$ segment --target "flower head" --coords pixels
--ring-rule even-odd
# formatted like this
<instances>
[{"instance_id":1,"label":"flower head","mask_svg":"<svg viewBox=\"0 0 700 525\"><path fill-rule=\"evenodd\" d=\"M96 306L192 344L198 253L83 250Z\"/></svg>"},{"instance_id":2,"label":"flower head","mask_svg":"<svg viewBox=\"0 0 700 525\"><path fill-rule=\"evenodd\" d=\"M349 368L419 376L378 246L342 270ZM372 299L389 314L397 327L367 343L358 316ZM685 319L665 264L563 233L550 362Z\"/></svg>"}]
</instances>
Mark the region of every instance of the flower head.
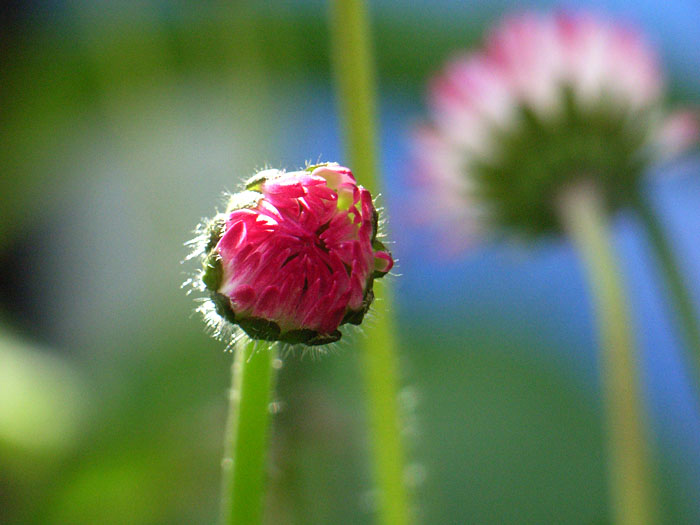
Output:
<instances>
[{"instance_id":1,"label":"flower head","mask_svg":"<svg viewBox=\"0 0 700 525\"><path fill-rule=\"evenodd\" d=\"M373 280L386 274L394 264L391 255L377 238L378 216L369 191L358 185L350 170L337 164L322 164L295 172L272 170L262 171L249 180L244 191L231 196L226 212L218 215L205 227L199 250L204 262L201 280L220 319L237 325L252 338L310 345L330 343L340 339L339 326L345 323L360 324L373 299Z\"/></svg>"},{"instance_id":2,"label":"flower head","mask_svg":"<svg viewBox=\"0 0 700 525\"><path fill-rule=\"evenodd\" d=\"M436 194L436 215L450 221L461 220L465 237L471 237L488 223L532 235L558 229L554 205L561 188L582 175L595 178L612 210L626 203L649 163L679 152L698 138L697 119L688 112L668 115L663 109L664 79L655 55L638 33L615 23L586 14L523 14L506 20L487 37L484 49L453 59L431 83L429 97L431 121L416 133L419 183Z\"/></svg>"}]
</instances>

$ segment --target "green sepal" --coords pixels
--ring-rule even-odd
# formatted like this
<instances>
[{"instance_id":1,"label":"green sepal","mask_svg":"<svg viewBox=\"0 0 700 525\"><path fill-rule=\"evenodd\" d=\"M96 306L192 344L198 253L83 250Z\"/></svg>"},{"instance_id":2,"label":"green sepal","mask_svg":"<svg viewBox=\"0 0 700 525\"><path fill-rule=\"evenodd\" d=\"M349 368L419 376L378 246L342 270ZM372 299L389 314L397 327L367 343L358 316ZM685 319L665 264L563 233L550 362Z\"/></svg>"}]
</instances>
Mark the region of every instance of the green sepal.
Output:
<instances>
[{"instance_id":1,"label":"green sepal","mask_svg":"<svg viewBox=\"0 0 700 525\"><path fill-rule=\"evenodd\" d=\"M231 306L229 298L222 294L215 292L211 292L211 299L214 305L216 313L224 319L230 323L235 324L237 323L236 319L235 314Z\"/></svg>"},{"instance_id":2,"label":"green sepal","mask_svg":"<svg viewBox=\"0 0 700 525\"><path fill-rule=\"evenodd\" d=\"M340 324L342 325L347 323L355 325L360 325L362 322L374 299L373 286L372 279L370 282L363 298L362 304L358 310L348 310Z\"/></svg>"},{"instance_id":3,"label":"green sepal","mask_svg":"<svg viewBox=\"0 0 700 525\"><path fill-rule=\"evenodd\" d=\"M264 183L271 178L270 176L273 171L275 172L278 170L264 170L257 173L250 178L245 182L245 189L250 191L261 192L261 188Z\"/></svg>"},{"instance_id":4,"label":"green sepal","mask_svg":"<svg viewBox=\"0 0 700 525\"><path fill-rule=\"evenodd\" d=\"M561 91L560 109L555 115L545 116L525 103L518 108L517 125L504 130L492 129L493 143L499 145L498 150L490 157L468 163L464 167L477 184L472 196L481 202L489 203L491 223L508 231L516 231L529 237L558 232L561 227L556 210L556 203L561 192L580 178L591 178L601 187L606 199L606 209L615 211L628 204L631 195L639 187L645 168L649 164L647 132L651 116L649 111L632 111L625 105L616 105L611 97L603 97L594 105L585 106L576 100L573 89L565 87Z\"/></svg>"},{"instance_id":5,"label":"green sepal","mask_svg":"<svg viewBox=\"0 0 700 525\"><path fill-rule=\"evenodd\" d=\"M239 192L230 196L226 211L228 213L242 209L246 209L255 208L258 204L263 195L258 191L247 189L245 191Z\"/></svg>"},{"instance_id":6,"label":"green sepal","mask_svg":"<svg viewBox=\"0 0 700 525\"><path fill-rule=\"evenodd\" d=\"M238 320L237 323L252 339L258 339L270 341L280 341L280 327L275 322L260 318L250 317L248 318Z\"/></svg>"},{"instance_id":7,"label":"green sepal","mask_svg":"<svg viewBox=\"0 0 700 525\"><path fill-rule=\"evenodd\" d=\"M377 239L372 240L372 245L373 251L381 251L388 252L387 248L386 247L382 242Z\"/></svg>"},{"instance_id":8,"label":"green sepal","mask_svg":"<svg viewBox=\"0 0 700 525\"><path fill-rule=\"evenodd\" d=\"M281 335L280 341L285 342L291 344L308 344L308 342L318 337L319 333L314 330L308 329L299 329L295 330L292 330Z\"/></svg>"},{"instance_id":9,"label":"green sepal","mask_svg":"<svg viewBox=\"0 0 700 525\"><path fill-rule=\"evenodd\" d=\"M211 252L204 260L202 273L200 278L208 290L215 292L220 288L223 277L223 270L220 255L216 252Z\"/></svg>"},{"instance_id":10,"label":"green sepal","mask_svg":"<svg viewBox=\"0 0 700 525\"><path fill-rule=\"evenodd\" d=\"M225 224L225 219L223 215L219 214L208 223L206 228L207 242L204 253L209 254L216 246L223 235Z\"/></svg>"},{"instance_id":11,"label":"green sepal","mask_svg":"<svg viewBox=\"0 0 700 525\"><path fill-rule=\"evenodd\" d=\"M372 232L371 241L374 246L377 237L379 224L379 213L373 203L372 212Z\"/></svg>"},{"instance_id":12,"label":"green sepal","mask_svg":"<svg viewBox=\"0 0 700 525\"><path fill-rule=\"evenodd\" d=\"M360 325L362 322L367 311L367 310L362 308L358 310L349 310L345 315L340 325L348 323L354 325Z\"/></svg>"},{"instance_id":13,"label":"green sepal","mask_svg":"<svg viewBox=\"0 0 700 525\"><path fill-rule=\"evenodd\" d=\"M332 343L337 341L341 339L342 335L340 331L336 330L332 332L327 334L318 333L312 338L306 341L305 344L308 346L318 346Z\"/></svg>"},{"instance_id":14,"label":"green sepal","mask_svg":"<svg viewBox=\"0 0 700 525\"><path fill-rule=\"evenodd\" d=\"M222 294L211 292L211 298L217 314L230 323L237 325L252 339L271 341L278 341L290 344L302 344L308 346L317 346L335 342L341 339L342 335L338 330L325 334L309 329L302 329L292 330L285 333L280 333L279 325L275 322L260 318L252 317L237 319L230 302L229 298Z\"/></svg>"},{"instance_id":15,"label":"green sepal","mask_svg":"<svg viewBox=\"0 0 700 525\"><path fill-rule=\"evenodd\" d=\"M326 162L326 163L313 164L309 165L304 168L304 171L311 172L312 172L316 169L321 167L325 167L330 165L334 163L330 163Z\"/></svg>"}]
</instances>

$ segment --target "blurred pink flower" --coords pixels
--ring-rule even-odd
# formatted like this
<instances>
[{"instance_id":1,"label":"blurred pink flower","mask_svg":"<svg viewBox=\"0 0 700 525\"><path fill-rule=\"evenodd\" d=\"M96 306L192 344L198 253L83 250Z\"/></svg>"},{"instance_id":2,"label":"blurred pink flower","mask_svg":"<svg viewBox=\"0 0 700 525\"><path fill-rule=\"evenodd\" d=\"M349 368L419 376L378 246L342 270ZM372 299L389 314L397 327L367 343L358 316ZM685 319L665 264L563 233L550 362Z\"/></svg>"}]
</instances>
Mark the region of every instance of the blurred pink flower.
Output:
<instances>
[{"instance_id":1,"label":"blurred pink flower","mask_svg":"<svg viewBox=\"0 0 700 525\"><path fill-rule=\"evenodd\" d=\"M215 237L220 237L207 257L217 263L209 266L216 277L204 275L203 280L216 296L222 316L239 325L252 337L313 345L331 342L340 338L338 327L346 321L358 325L372 300L372 280L387 273L393 265L393 259L376 238L378 217L368 190L358 185L350 170L335 164L326 164L295 172L268 170L260 173L247 184L247 191L234 196Z\"/></svg>"},{"instance_id":2,"label":"blurred pink flower","mask_svg":"<svg viewBox=\"0 0 700 525\"><path fill-rule=\"evenodd\" d=\"M487 177L518 177L501 166L507 149L520 133L530 133L531 148L523 163L537 163L538 155L550 162L557 147L559 158L568 150L555 140L590 117L601 130L599 141L603 150L607 145L609 129L618 129L630 137L621 139L622 146L639 141L638 151L610 151L611 155L626 154L629 158L653 155L657 158L667 158L687 147L697 138L698 120L687 112L668 116L663 112L664 79L656 55L639 34L629 28L589 14L543 14L525 13L505 19L487 38L483 49L452 59L430 83L429 96L430 122L415 135L418 183L435 197L434 209L429 209L426 218L442 217L453 233L455 221L460 221L462 240L471 240L503 203L489 201L493 193ZM588 169L588 157L596 152L594 135L582 151L576 150L570 159ZM552 185L552 162L535 177L547 183L532 193L549 198L547 193ZM519 180L512 191L520 191L528 182ZM603 161L593 158L595 166L599 167Z\"/></svg>"}]
</instances>

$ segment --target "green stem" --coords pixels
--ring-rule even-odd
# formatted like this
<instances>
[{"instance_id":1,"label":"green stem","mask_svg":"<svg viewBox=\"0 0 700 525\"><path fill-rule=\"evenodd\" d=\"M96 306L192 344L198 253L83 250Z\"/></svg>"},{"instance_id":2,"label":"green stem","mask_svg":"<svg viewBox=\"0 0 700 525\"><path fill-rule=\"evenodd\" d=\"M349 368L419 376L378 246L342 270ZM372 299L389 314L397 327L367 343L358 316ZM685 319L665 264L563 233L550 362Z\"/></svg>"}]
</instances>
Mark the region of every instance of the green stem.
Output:
<instances>
[{"instance_id":1,"label":"green stem","mask_svg":"<svg viewBox=\"0 0 700 525\"><path fill-rule=\"evenodd\" d=\"M678 327L682 333L695 368L696 386L700 388L700 328L698 312L695 307L686 286L677 260L656 214L646 196L638 194L634 202L635 207L640 217L652 249L660 266L672 304L677 314Z\"/></svg>"},{"instance_id":2,"label":"green stem","mask_svg":"<svg viewBox=\"0 0 700 525\"><path fill-rule=\"evenodd\" d=\"M398 361L391 306L391 294L386 283L377 283L375 287L374 320L365 324L364 367L372 446L372 460L378 492L379 523L397 525L409 523L408 499L404 479L404 454L397 396L398 382ZM334 48L333 60L349 163L359 180L376 195L380 188L378 170L375 84L368 16L364 3L360 0L331 0L331 30Z\"/></svg>"},{"instance_id":3,"label":"green stem","mask_svg":"<svg viewBox=\"0 0 700 525\"><path fill-rule=\"evenodd\" d=\"M368 323L365 332L366 342L363 354L363 358L372 443L374 473L379 491L378 508L380 523L395 525L410 523L407 492L404 480L404 456L397 395L398 389L398 362L395 345L393 319L390 314L391 294L385 282L375 283L375 302L373 306L376 319Z\"/></svg>"},{"instance_id":4,"label":"green stem","mask_svg":"<svg viewBox=\"0 0 700 525\"><path fill-rule=\"evenodd\" d=\"M351 162L351 168L361 182L375 195L380 190L377 163L377 140L375 83L368 16L363 0L331 0L331 29L333 40L333 64L335 69L336 85L343 124L346 144L346 153Z\"/></svg>"},{"instance_id":5,"label":"green stem","mask_svg":"<svg viewBox=\"0 0 700 525\"><path fill-rule=\"evenodd\" d=\"M232 387L230 391L229 410L225 441L225 452L222 464L222 507L221 524L255 525L261 523L265 480L265 461L269 420L269 408L273 386L273 361L276 353L273 345L262 341L250 341L237 347L232 368Z\"/></svg>"},{"instance_id":6,"label":"green stem","mask_svg":"<svg viewBox=\"0 0 700 525\"><path fill-rule=\"evenodd\" d=\"M600 334L602 379L608 437L609 475L614 523L627 525L656 523L656 509L650 462L650 448L647 440L639 381L638 366L630 320L621 278L608 228L606 215L601 197L593 185L584 183L572 187L562 195L559 211L564 225L576 245L587 268L588 277L597 313L597 321Z\"/></svg>"}]
</instances>

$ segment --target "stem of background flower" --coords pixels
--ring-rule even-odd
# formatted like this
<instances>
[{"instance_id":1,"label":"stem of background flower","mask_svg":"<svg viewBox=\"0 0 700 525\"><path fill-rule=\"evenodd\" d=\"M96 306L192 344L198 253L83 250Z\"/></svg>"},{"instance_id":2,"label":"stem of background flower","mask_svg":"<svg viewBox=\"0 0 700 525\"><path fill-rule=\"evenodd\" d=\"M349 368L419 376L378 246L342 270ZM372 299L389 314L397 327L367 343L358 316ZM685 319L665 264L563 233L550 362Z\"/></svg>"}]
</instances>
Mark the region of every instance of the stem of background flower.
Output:
<instances>
[{"instance_id":1,"label":"stem of background flower","mask_svg":"<svg viewBox=\"0 0 700 525\"><path fill-rule=\"evenodd\" d=\"M602 384L608 441L608 458L613 524L656 524L656 508L652 477L650 452L639 384L638 366L629 314L620 273L615 256L602 198L593 184L584 182L571 187L562 195L559 208L560 216L564 226L577 247L586 267L597 314L601 350Z\"/></svg>"},{"instance_id":2,"label":"stem of background flower","mask_svg":"<svg viewBox=\"0 0 700 525\"><path fill-rule=\"evenodd\" d=\"M395 525L409 523L408 499L404 479L404 454L397 394L398 390L398 357L392 313L391 293L386 283L375 283L374 320L365 324L364 369L368 402L374 471L378 492L378 511L380 523ZM349 164L361 183L376 195L380 188L377 165L376 101L374 73L372 60L370 30L366 8L362 0L331 0L331 27L334 49L333 60L341 113L343 118Z\"/></svg>"},{"instance_id":3,"label":"stem of background flower","mask_svg":"<svg viewBox=\"0 0 700 525\"><path fill-rule=\"evenodd\" d=\"M657 215L647 197L641 193L636 196L634 204L641 220L651 246L663 275L672 305L676 309L678 326L682 333L695 368L693 374L696 379L696 387L700 389L700 318L685 284L679 265Z\"/></svg>"},{"instance_id":4,"label":"stem of background flower","mask_svg":"<svg viewBox=\"0 0 700 525\"><path fill-rule=\"evenodd\" d=\"M269 405L271 401L273 385L273 364L276 353L275 344L262 341L251 341L237 345L232 371L232 387L230 391L229 410L225 441L225 451L222 463L222 509L221 524L253 525L261 523L264 496L265 474L265 463L269 422Z\"/></svg>"}]
</instances>

